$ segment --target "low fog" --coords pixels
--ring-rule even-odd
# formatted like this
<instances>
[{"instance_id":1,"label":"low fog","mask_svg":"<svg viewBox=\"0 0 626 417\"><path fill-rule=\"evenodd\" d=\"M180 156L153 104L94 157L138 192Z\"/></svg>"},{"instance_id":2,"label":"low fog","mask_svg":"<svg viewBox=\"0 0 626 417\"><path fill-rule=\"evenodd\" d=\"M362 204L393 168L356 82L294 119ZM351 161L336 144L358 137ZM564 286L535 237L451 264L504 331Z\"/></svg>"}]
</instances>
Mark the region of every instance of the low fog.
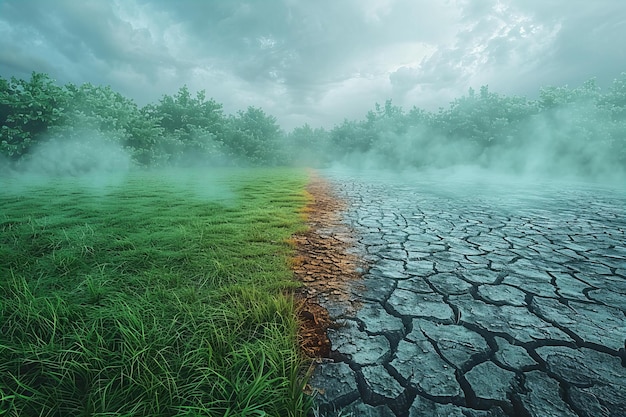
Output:
<instances>
[{"instance_id":1,"label":"low fog","mask_svg":"<svg viewBox=\"0 0 626 417\"><path fill-rule=\"evenodd\" d=\"M41 176L103 177L131 170L156 170L173 167L241 167L285 165L422 172L473 169L482 180L503 177L562 179L618 183L624 179L626 154L626 59L614 41L625 37L624 1L582 2L503 0L431 2L421 0L326 2L272 1L268 2L130 1L61 2L51 9L44 0L4 0L0 4L0 84L0 172L36 173ZM94 12L102 24L82 24L93 21Z\"/></svg>"},{"instance_id":2,"label":"low fog","mask_svg":"<svg viewBox=\"0 0 626 417\"><path fill-rule=\"evenodd\" d=\"M325 159L329 167L361 170L386 170L398 173L437 172L439 176L463 177L477 182L564 181L591 182L620 187L626 182L626 119L623 104L619 107L608 101L614 98L611 94L590 98L586 93L589 86L598 95L595 85L591 83L578 89L562 89L555 91L565 97L567 92L569 102L547 103L553 90L542 90L542 99L534 101L518 97L508 97L489 92L485 86L481 98L472 93L453 102L448 109L440 109L438 113L427 113L415 108L407 112L388 101L384 107L379 105L360 122L346 122L330 131L328 139L328 150L315 156L323 161L325 154L334 154L335 158ZM341 147L341 141L353 141L353 149Z\"/></svg>"},{"instance_id":3,"label":"low fog","mask_svg":"<svg viewBox=\"0 0 626 417\"><path fill-rule=\"evenodd\" d=\"M32 175L53 176L62 176L83 177L124 175L131 167L132 162L131 157L120 145L108 140L97 132L86 132L74 138L54 137L37 145L29 156L17 167L21 172Z\"/></svg>"},{"instance_id":4,"label":"low fog","mask_svg":"<svg viewBox=\"0 0 626 417\"><path fill-rule=\"evenodd\" d=\"M5 158L0 163L4 168L0 170L6 178L13 180L13 185L44 185L49 182L61 179L72 179L77 186L94 191L104 191L121 183L133 166L131 155L121 146L97 131L82 131L78 133L71 133L65 132L44 138L32 148L30 152L18 161L11 163Z\"/></svg>"},{"instance_id":5,"label":"low fog","mask_svg":"<svg viewBox=\"0 0 626 417\"><path fill-rule=\"evenodd\" d=\"M478 92L472 89L435 113L415 107L407 110L388 100L383 104L376 104L359 120L345 120L329 129L304 125L287 132L281 127L277 118L256 107L249 107L234 114L225 114L220 103L208 98L203 90L193 95L185 85L173 96L165 95L156 103L142 107L108 87L94 86L90 84L58 86L44 74L33 74L30 81L13 79L5 85L4 118L0 148L0 171L3 177L24 182L39 182L69 177L82 187L103 191L120 183L130 172L137 171L157 175L168 174L188 183L213 175L202 171L219 169L277 166L294 166L327 169L347 169L363 173L384 170L400 179L427 172L433 178L458 178L478 184L507 181L513 184L523 181L578 181L599 183L614 187L626 183L626 72L620 75L609 89L601 90L592 79L577 87L539 87L538 99L500 94L483 85ZM230 190L211 189L210 181L198 186L198 197L230 199ZM37 90L40 97L57 102L57 107L32 101L32 90Z\"/></svg>"},{"instance_id":6,"label":"low fog","mask_svg":"<svg viewBox=\"0 0 626 417\"><path fill-rule=\"evenodd\" d=\"M515 137L510 135L488 139L486 145L461 136L453 139L448 138L426 125L410 126L404 134L391 131L381 132L380 142L371 150L349 152L336 160L329 161L329 166L365 170L418 171L422 170L443 172L447 169L452 173L462 171L468 174L472 171L478 176L484 176L486 180L495 175L503 178L560 179L618 182L626 179L626 167L623 160L617 157L613 141L604 134L607 129L615 128L609 120L602 125L593 119L594 109L591 105L564 107L551 113L535 115L516 126Z\"/></svg>"},{"instance_id":7,"label":"low fog","mask_svg":"<svg viewBox=\"0 0 626 417\"><path fill-rule=\"evenodd\" d=\"M19 194L32 192L53 185L60 185L74 188L78 191L104 196L119 190L127 180L140 181L144 178L160 181L163 191L184 191L184 198L228 205L233 204L238 198L237 194L228 184L228 176L237 172L226 168L235 166L223 160L201 160L195 155L182 156L175 164L158 167L148 167L139 165L132 157L132 152L113 140L97 132L84 131L79 134L58 134L36 145L28 156L13 164L5 158L0 160L0 176L4 178L3 191Z\"/></svg>"}]
</instances>

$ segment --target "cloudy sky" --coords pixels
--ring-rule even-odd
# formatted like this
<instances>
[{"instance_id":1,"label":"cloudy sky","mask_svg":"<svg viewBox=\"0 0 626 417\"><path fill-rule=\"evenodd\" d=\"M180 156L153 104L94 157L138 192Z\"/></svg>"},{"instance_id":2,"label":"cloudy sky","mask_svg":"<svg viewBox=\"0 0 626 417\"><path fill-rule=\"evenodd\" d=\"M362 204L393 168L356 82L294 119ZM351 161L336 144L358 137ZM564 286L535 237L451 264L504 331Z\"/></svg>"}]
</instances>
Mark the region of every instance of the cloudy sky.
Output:
<instances>
[{"instance_id":1,"label":"cloudy sky","mask_svg":"<svg viewBox=\"0 0 626 417\"><path fill-rule=\"evenodd\" d=\"M492 91L534 97L541 85L579 85L593 76L604 89L626 68L626 0L193 0L0 0L0 76L28 78L32 71L46 72L59 82L105 84L142 104L156 101L164 94L174 94L184 83L193 91L203 89L230 113L253 105L277 117L286 130L307 122L314 126L331 126L347 117L361 119L375 104L390 99L407 109L413 106L434 110L466 92L468 88L488 84Z\"/></svg>"}]
</instances>

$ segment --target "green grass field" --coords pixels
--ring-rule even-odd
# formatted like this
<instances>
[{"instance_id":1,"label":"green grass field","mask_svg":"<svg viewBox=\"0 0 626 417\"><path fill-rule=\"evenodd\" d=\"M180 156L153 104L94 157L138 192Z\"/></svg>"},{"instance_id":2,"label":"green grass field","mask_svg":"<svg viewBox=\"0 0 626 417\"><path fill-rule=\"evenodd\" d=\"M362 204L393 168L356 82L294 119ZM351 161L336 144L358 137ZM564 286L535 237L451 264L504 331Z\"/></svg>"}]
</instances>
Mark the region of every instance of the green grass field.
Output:
<instances>
[{"instance_id":1,"label":"green grass field","mask_svg":"<svg viewBox=\"0 0 626 417\"><path fill-rule=\"evenodd\" d=\"M308 177L304 171L286 169L222 170L206 171L175 171L131 174L112 183L87 179L25 184L19 180L1 179L0 194L0 416L303 416L311 404L302 393L304 363L297 350L297 324L294 305L286 290L295 286L289 266L290 236L305 227L299 210L307 203L303 189Z\"/></svg>"}]
</instances>

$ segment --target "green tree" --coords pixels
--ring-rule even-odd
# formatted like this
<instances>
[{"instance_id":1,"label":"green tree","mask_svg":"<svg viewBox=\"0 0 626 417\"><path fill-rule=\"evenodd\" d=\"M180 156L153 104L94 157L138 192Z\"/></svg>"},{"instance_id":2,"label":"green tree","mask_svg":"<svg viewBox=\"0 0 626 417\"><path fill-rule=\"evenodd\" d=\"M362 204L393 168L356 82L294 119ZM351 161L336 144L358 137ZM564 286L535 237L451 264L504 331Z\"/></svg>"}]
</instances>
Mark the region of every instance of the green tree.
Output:
<instances>
[{"instance_id":1,"label":"green tree","mask_svg":"<svg viewBox=\"0 0 626 417\"><path fill-rule=\"evenodd\" d=\"M153 120L157 120L159 126L164 131L157 146L170 156L174 162L193 157L197 160L214 158L222 154L224 136L226 120L223 114L222 105L211 99L207 99L205 91L201 90L193 97L187 86L182 86L174 96L164 95L156 105L148 105L143 110L143 114Z\"/></svg>"},{"instance_id":2,"label":"green tree","mask_svg":"<svg viewBox=\"0 0 626 417\"><path fill-rule=\"evenodd\" d=\"M331 146L330 151L335 155L340 157L351 153L363 153L369 151L372 145L372 136L367 133L366 122L352 121L345 119L342 123L334 127L330 132L330 142Z\"/></svg>"},{"instance_id":3,"label":"green tree","mask_svg":"<svg viewBox=\"0 0 626 417\"><path fill-rule=\"evenodd\" d=\"M137 112L133 114L126 129L127 135L124 143L132 150L132 155L134 160L141 165L148 166L162 166L167 165L170 157L159 145L160 140L164 135L164 129L160 126L159 119L149 112L142 108Z\"/></svg>"},{"instance_id":4,"label":"green tree","mask_svg":"<svg viewBox=\"0 0 626 417\"><path fill-rule=\"evenodd\" d=\"M317 167L322 166L328 162L330 156L328 151L329 141L329 134L324 128L312 128L308 123L302 126L294 128L286 137L286 145L289 160L298 165L316 166Z\"/></svg>"},{"instance_id":5,"label":"green tree","mask_svg":"<svg viewBox=\"0 0 626 417\"><path fill-rule=\"evenodd\" d=\"M282 140L282 132L275 117L267 114L260 108L249 106L246 111L238 111L236 115L230 117L228 125L228 131L226 135L225 145L232 157L257 165L273 165L285 163L285 154L284 150L281 146Z\"/></svg>"},{"instance_id":6,"label":"green tree","mask_svg":"<svg viewBox=\"0 0 626 417\"><path fill-rule=\"evenodd\" d=\"M66 91L54 83L47 74L33 72L29 81L13 78L9 80L1 79L0 84L0 152L11 159L16 160L28 152L47 132L50 127L64 124L67 120L65 112L69 101L69 97Z\"/></svg>"},{"instance_id":7,"label":"green tree","mask_svg":"<svg viewBox=\"0 0 626 417\"><path fill-rule=\"evenodd\" d=\"M610 130L610 139L613 152L612 154L619 162L625 171L626 169L626 72L622 72L619 77L614 80L609 90L600 100L600 106L606 110L610 114L611 122L608 126Z\"/></svg>"},{"instance_id":8,"label":"green tree","mask_svg":"<svg viewBox=\"0 0 626 417\"><path fill-rule=\"evenodd\" d=\"M523 97L509 97L494 93L486 85L481 87L480 92L477 96L474 90L470 88L467 95L453 101L447 110L440 109L434 120L434 125L444 136L451 140L468 140L476 146L477 152L503 141L510 142L517 138L523 122L538 112L537 105Z\"/></svg>"}]
</instances>

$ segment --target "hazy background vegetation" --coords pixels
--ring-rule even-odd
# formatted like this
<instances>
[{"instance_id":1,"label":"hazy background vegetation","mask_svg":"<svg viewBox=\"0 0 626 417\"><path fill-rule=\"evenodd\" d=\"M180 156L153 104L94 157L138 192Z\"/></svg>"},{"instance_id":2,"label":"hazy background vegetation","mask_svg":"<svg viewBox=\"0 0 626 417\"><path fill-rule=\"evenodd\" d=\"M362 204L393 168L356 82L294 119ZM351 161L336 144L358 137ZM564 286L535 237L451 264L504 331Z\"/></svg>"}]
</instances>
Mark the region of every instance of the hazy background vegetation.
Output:
<instances>
[{"instance_id":1,"label":"hazy background vegetation","mask_svg":"<svg viewBox=\"0 0 626 417\"><path fill-rule=\"evenodd\" d=\"M484 86L452 101L447 107L434 112L414 107L407 110L388 102L376 105L360 120L347 120L329 129L304 125L285 133L275 117L256 107L249 107L234 114L225 114L222 106L201 91L194 94L184 85L174 96L164 95L156 102L140 107L135 102L110 88L87 83L59 85L45 73L33 73L29 80L0 78L0 172L81 175L92 172L121 173L133 167L299 165L322 167L338 164L358 168L390 168L404 170L466 166L486 168L491 172L558 177L569 176L599 179L623 179L626 163L626 72L622 74L603 92L592 79L577 87L541 87L536 99L498 94Z\"/></svg>"}]
</instances>

